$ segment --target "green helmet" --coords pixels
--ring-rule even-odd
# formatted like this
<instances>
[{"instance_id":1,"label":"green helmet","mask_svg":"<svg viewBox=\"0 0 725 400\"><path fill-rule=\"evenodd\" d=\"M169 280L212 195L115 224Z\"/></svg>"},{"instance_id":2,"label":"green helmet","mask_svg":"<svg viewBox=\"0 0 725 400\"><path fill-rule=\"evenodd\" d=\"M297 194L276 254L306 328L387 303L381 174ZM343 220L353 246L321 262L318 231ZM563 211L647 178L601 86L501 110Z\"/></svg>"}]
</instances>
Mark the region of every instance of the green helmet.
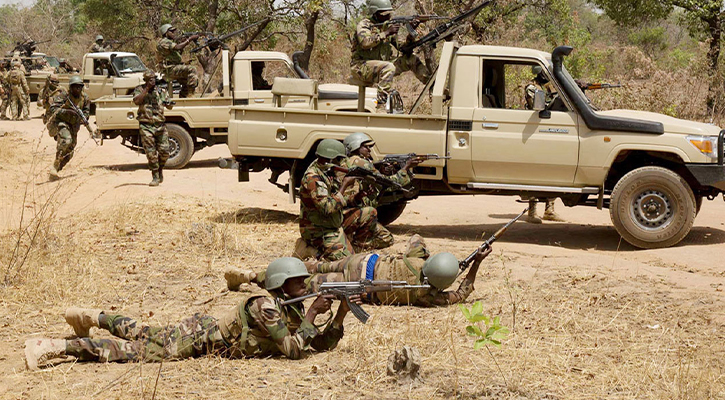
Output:
<instances>
[{"instance_id":1,"label":"green helmet","mask_svg":"<svg viewBox=\"0 0 725 400\"><path fill-rule=\"evenodd\" d=\"M307 270L305 264L297 258L291 257L284 257L274 260L268 267L265 273L265 288L268 290L273 290L281 287L287 279L299 277L309 277L310 275Z\"/></svg>"},{"instance_id":2,"label":"green helmet","mask_svg":"<svg viewBox=\"0 0 725 400\"><path fill-rule=\"evenodd\" d=\"M453 254L447 252L443 252L434 255L427 259L424 264L422 270L423 274L428 280L430 284L440 290L444 290L454 282L459 272L459 262Z\"/></svg>"},{"instance_id":3,"label":"green helmet","mask_svg":"<svg viewBox=\"0 0 725 400\"><path fill-rule=\"evenodd\" d=\"M533 67L532 65L531 71L533 75L538 75L544 71L540 65L534 65Z\"/></svg>"},{"instance_id":4,"label":"green helmet","mask_svg":"<svg viewBox=\"0 0 725 400\"><path fill-rule=\"evenodd\" d=\"M55 84L59 83L59 79L57 74L53 73L48 76L48 81Z\"/></svg>"},{"instance_id":5,"label":"green helmet","mask_svg":"<svg viewBox=\"0 0 725 400\"><path fill-rule=\"evenodd\" d=\"M163 24L159 29L161 36L164 36L173 26L170 24Z\"/></svg>"},{"instance_id":6,"label":"green helmet","mask_svg":"<svg viewBox=\"0 0 725 400\"><path fill-rule=\"evenodd\" d=\"M143 79L144 81L148 81L153 78L156 78L156 75L154 71L149 69L150 70L146 70L143 75Z\"/></svg>"},{"instance_id":7,"label":"green helmet","mask_svg":"<svg viewBox=\"0 0 725 400\"><path fill-rule=\"evenodd\" d=\"M338 157L346 157L345 147L342 143L337 140L333 139L323 139L318 145L315 153L317 156L332 160Z\"/></svg>"},{"instance_id":8,"label":"green helmet","mask_svg":"<svg viewBox=\"0 0 725 400\"><path fill-rule=\"evenodd\" d=\"M343 141L345 147L348 155L360 148L362 144L367 143L371 146L375 144L374 140L370 136L365 133L360 132L356 132L347 136Z\"/></svg>"},{"instance_id":9,"label":"green helmet","mask_svg":"<svg viewBox=\"0 0 725 400\"><path fill-rule=\"evenodd\" d=\"M69 82L69 86L78 85L84 85L82 78L78 75L74 75L70 77Z\"/></svg>"},{"instance_id":10,"label":"green helmet","mask_svg":"<svg viewBox=\"0 0 725 400\"><path fill-rule=\"evenodd\" d=\"M105 38L101 35L97 35L95 39L96 42L101 41L105 40L103 39Z\"/></svg>"},{"instance_id":11,"label":"green helmet","mask_svg":"<svg viewBox=\"0 0 725 400\"><path fill-rule=\"evenodd\" d=\"M389 11L393 10L390 0L367 0L367 7L369 11L370 15L374 15L377 11Z\"/></svg>"}]
</instances>

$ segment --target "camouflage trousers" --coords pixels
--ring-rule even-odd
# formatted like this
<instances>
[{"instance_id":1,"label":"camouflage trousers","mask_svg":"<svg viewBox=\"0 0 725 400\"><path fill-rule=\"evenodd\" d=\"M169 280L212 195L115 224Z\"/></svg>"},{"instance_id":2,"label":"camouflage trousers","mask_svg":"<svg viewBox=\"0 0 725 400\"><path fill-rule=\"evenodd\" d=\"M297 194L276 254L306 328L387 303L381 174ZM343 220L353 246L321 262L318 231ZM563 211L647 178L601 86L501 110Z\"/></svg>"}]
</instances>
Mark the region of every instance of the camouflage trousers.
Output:
<instances>
[{"instance_id":1,"label":"camouflage trousers","mask_svg":"<svg viewBox=\"0 0 725 400\"><path fill-rule=\"evenodd\" d=\"M167 66L165 70L165 76L169 83L174 80L178 81L181 86L181 90L179 96L183 98L189 97L190 94L193 95L198 84L197 68L191 65L181 64Z\"/></svg>"},{"instance_id":2,"label":"camouflage trousers","mask_svg":"<svg viewBox=\"0 0 725 400\"><path fill-rule=\"evenodd\" d=\"M170 148L168 135L165 123L139 123L141 142L148 160L149 169L152 171L157 171L165 165L169 157L169 150Z\"/></svg>"},{"instance_id":3,"label":"camouflage trousers","mask_svg":"<svg viewBox=\"0 0 725 400\"><path fill-rule=\"evenodd\" d=\"M354 253L353 248L342 228L332 229L319 228L317 227L311 229L308 227L300 229L302 238L309 245L317 249L321 256L319 257L329 260L337 260L349 256Z\"/></svg>"},{"instance_id":4,"label":"camouflage trousers","mask_svg":"<svg viewBox=\"0 0 725 400\"><path fill-rule=\"evenodd\" d=\"M10 104L11 114L11 118L18 120L27 117L29 109L26 100L26 95L21 91L14 88L11 93L9 98Z\"/></svg>"},{"instance_id":5,"label":"camouflage trousers","mask_svg":"<svg viewBox=\"0 0 725 400\"><path fill-rule=\"evenodd\" d=\"M81 361L122 362L133 361L156 362L169 359L181 359L201 356L207 354L224 352L227 348L224 343L215 318L206 315L196 314L194 316L183 319L177 326L153 327L138 322L130 318L119 315L107 315L107 326L102 327L115 336L126 340L81 338L67 341L66 353L76 357Z\"/></svg>"},{"instance_id":6,"label":"camouflage trousers","mask_svg":"<svg viewBox=\"0 0 725 400\"><path fill-rule=\"evenodd\" d=\"M0 119L7 119L7 110L9 106L9 97L6 95L2 95L0 98L2 101L0 105Z\"/></svg>"},{"instance_id":7,"label":"camouflage trousers","mask_svg":"<svg viewBox=\"0 0 725 400\"><path fill-rule=\"evenodd\" d=\"M392 246L394 239L390 231L380 224L377 217L377 211L374 207L347 208L343 213L344 218L343 223L343 227L345 234L349 239L354 247L359 250L380 249Z\"/></svg>"},{"instance_id":8,"label":"camouflage trousers","mask_svg":"<svg viewBox=\"0 0 725 400\"><path fill-rule=\"evenodd\" d=\"M394 76L402 74L403 72L412 71L420 82L427 83L431 75L428 70L418 57L413 54L408 55L402 55L395 59L394 62L375 60L371 60L354 62L351 66L352 75L359 80L377 83L378 87L378 101L383 102L387 101L388 94L392 88L392 83Z\"/></svg>"},{"instance_id":9,"label":"camouflage trousers","mask_svg":"<svg viewBox=\"0 0 725 400\"><path fill-rule=\"evenodd\" d=\"M77 134L80 127L70 127L64 123L59 125L52 124L56 126L49 128L57 131L55 138L57 142L56 156L54 164L55 169L59 171L63 169L66 164L70 161L73 156L75 148L77 144Z\"/></svg>"}]
</instances>

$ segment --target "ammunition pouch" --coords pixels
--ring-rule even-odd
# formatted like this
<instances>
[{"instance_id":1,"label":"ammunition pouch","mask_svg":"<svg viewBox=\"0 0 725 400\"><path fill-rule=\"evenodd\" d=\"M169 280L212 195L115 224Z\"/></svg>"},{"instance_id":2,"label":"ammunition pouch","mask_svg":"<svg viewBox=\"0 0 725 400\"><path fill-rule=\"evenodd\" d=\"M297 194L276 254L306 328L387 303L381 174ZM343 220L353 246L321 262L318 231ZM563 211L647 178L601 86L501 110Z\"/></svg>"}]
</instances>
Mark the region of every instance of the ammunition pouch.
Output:
<instances>
[{"instance_id":1,"label":"ammunition pouch","mask_svg":"<svg viewBox=\"0 0 725 400\"><path fill-rule=\"evenodd\" d=\"M246 310L247 305L250 301L262 296L246 297L241 301L239 305L226 313L220 318L217 323L224 342L227 347L233 347L242 350L246 347L249 331Z\"/></svg>"}]
</instances>

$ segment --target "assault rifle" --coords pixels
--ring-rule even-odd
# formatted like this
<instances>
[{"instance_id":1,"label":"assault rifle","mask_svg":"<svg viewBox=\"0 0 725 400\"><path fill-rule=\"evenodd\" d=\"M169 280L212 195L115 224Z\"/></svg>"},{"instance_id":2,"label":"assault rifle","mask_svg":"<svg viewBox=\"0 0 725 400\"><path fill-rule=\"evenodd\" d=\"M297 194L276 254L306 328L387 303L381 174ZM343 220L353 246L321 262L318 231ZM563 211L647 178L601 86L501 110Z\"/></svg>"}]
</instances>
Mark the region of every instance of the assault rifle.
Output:
<instances>
[{"instance_id":1,"label":"assault rifle","mask_svg":"<svg viewBox=\"0 0 725 400\"><path fill-rule=\"evenodd\" d=\"M418 35L415 28L412 24L416 24L433 20L439 20L448 19L450 18L445 16L431 15L414 15L412 16L402 16L394 17L387 21L380 23L373 24L373 26L381 27L386 28L393 25L404 25L411 36L416 39Z\"/></svg>"},{"instance_id":2,"label":"assault rifle","mask_svg":"<svg viewBox=\"0 0 725 400\"><path fill-rule=\"evenodd\" d=\"M357 166L350 169L338 166L332 166L331 171L341 172L347 174L345 176L368 179L384 187L402 191L407 193L409 190L405 188L400 184L390 179L379 173Z\"/></svg>"},{"instance_id":3,"label":"assault rifle","mask_svg":"<svg viewBox=\"0 0 725 400\"><path fill-rule=\"evenodd\" d=\"M78 107L77 105L70 100L70 93L68 93L66 97L65 103L70 105L72 111L74 111L81 120L82 123L86 128L89 132L91 137L96 144L99 145L98 141L96 140L97 134L95 130L91 127L90 123L82 111ZM104 144L103 143L103 138L101 135L101 141L100 145Z\"/></svg>"},{"instance_id":4,"label":"assault rifle","mask_svg":"<svg viewBox=\"0 0 725 400\"><path fill-rule=\"evenodd\" d=\"M458 31L462 23L468 18L476 15L485 7L492 3L495 0L486 0L477 6L457 16L453 17L448 21L439 25L421 38L413 41L404 45L399 48L400 52L406 54L410 54L418 47L429 44L434 45L438 42L447 39Z\"/></svg>"},{"instance_id":5,"label":"assault rifle","mask_svg":"<svg viewBox=\"0 0 725 400\"><path fill-rule=\"evenodd\" d=\"M315 297L322 295L334 295L339 299L345 301L355 317L363 323L366 323L369 318L369 314L357 304L349 301L350 296L366 294L385 291L402 290L430 289L430 285L426 284L416 285L411 285L404 281L372 280L360 280L362 281L342 282L325 282L320 285L318 291L314 293L284 301L281 305L286 305L302 301L308 298Z\"/></svg>"},{"instance_id":6,"label":"assault rifle","mask_svg":"<svg viewBox=\"0 0 725 400\"><path fill-rule=\"evenodd\" d=\"M483 242L481 246L475 250L470 254L463 260L459 262L459 275L463 273L467 269L468 269L478 253L486 250L491 247L492 244L505 233L507 229L525 214L529 210L526 208L518 215L507 223L497 231L493 235Z\"/></svg>"},{"instance_id":7,"label":"assault rifle","mask_svg":"<svg viewBox=\"0 0 725 400\"><path fill-rule=\"evenodd\" d=\"M446 159L450 159L450 156L441 156L432 153L424 154L409 153L407 154L389 154L384 156L383 160L375 162L376 167L380 165L388 165L392 166L397 170L403 167L409 160L414 159L420 160L420 162L431 160Z\"/></svg>"},{"instance_id":8,"label":"assault rifle","mask_svg":"<svg viewBox=\"0 0 725 400\"><path fill-rule=\"evenodd\" d=\"M220 48L226 48L225 41L231 38L239 35L255 26L268 22L270 18L266 18L261 20L237 30L227 34L219 36L216 36L212 33L201 34L204 38L202 44L191 50L191 53L196 53L208 47L210 51L214 51Z\"/></svg>"},{"instance_id":9,"label":"assault rifle","mask_svg":"<svg viewBox=\"0 0 725 400\"><path fill-rule=\"evenodd\" d=\"M621 84L599 83L586 83L580 86L580 87L582 91L591 90L597 90L622 87L622 85Z\"/></svg>"}]
</instances>

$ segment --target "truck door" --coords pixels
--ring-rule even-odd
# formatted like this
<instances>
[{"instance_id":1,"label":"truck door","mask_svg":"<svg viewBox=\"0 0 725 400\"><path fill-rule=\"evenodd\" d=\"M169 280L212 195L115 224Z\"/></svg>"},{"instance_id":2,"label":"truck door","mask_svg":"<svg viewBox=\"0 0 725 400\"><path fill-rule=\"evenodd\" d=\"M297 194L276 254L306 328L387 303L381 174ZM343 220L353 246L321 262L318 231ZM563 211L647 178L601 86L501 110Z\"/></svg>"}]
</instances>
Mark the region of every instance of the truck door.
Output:
<instances>
[{"instance_id":1,"label":"truck door","mask_svg":"<svg viewBox=\"0 0 725 400\"><path fill-rule=\"evenodd\" d=\"M556 88L547 69L537 61L509 60L488 60L482 57L480 70L482 75L479 85L479 107L474 111L471 143L473 167L476 181L493 183L567 185L573 184L578 162L579 144L577 114L569 108L562 97L549 104L550 118L543 118L538 111L526 109L525 90L534 77L531 67L540 66L551 83L545 86L555 92Z\"/></svg>"},{"instance_id":2,"label":"truck door","mask_svg":"<svg viewBox=\"0 0 725 400\"><path fill-rule=\"evenodd\" d=\"M297 75L284 60L269 60L267 61L252 61L251 64L250 86L252 89L249 103L258 105L263 104L273 106L273 97L271 91L272 85L275 77L298 78ZM306 106L308 100L305 98L300 98L299 102Z\"/></svg>"},{"instance_id":3,"label":"truck door","mask_svg":"<svg viewBox=\"0 0 725 400\"><path fill-rule=\"evenodd\" d=\"M108 59L95 59L87 58L84 70L84 81L88 90L89 99L95 99L105 95L113 94L113 78L114 72Z\"/></svg>"}]
</instances>

